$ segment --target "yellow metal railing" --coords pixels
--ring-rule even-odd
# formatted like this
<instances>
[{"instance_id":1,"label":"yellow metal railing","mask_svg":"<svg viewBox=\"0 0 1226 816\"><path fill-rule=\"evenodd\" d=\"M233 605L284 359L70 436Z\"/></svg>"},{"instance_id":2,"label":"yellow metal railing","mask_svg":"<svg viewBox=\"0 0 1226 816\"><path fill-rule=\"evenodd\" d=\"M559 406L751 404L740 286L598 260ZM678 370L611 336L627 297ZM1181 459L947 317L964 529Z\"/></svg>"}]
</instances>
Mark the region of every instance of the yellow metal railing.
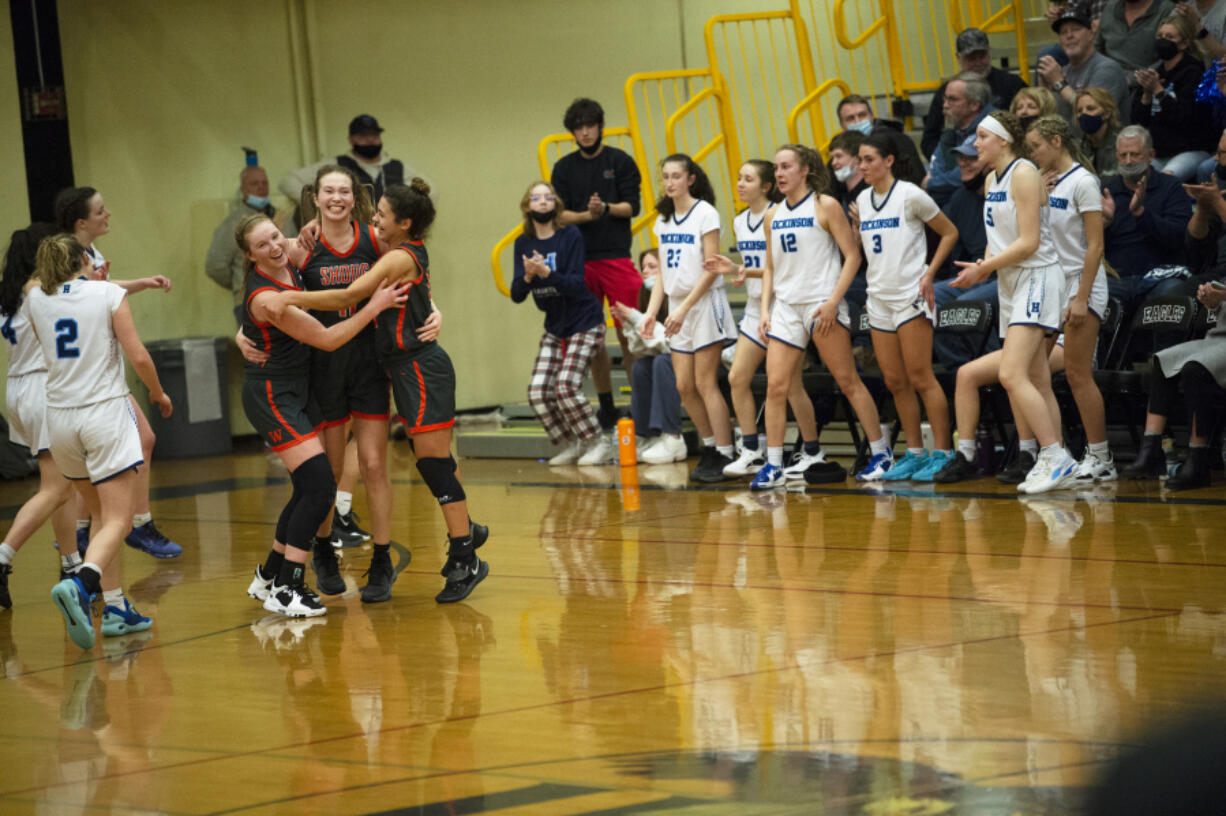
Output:
<instances>
[{"instance_id":1,"label":"yellow metal railing","mask_svg":"<svg viewBox=\"0 0 1226 816\"><path fill-rule=\"evenodd\" d=\"M879 118L893 117L893 101L908 98L912 92L934 89L958 68L953 46L957 31L971 24L990 33L1009 33L1016 38L1019 64L1028 65L1025 19L1043 17L1046 0L789 0L787 10L712 16L703 28L707 67L638 73L626 79L623 92L629 126L605 129L605 138L634 157L641 174L642 211L632 224L632 233L641 248L655 244L649 227L655 219L655 190L660 160L674 152L687 153L703 165L727 210L740 209L735 193L735 175L746 157L771 157L783 141L815 143L826 155L831 135L839 130L836 102L853 91L867 98ZM537 147L542 178L548 178L554 161L573 147L571 134L545 136ZM496 286L505 296L510 294L502 259L523 229L519 224L496 244L490 256Z\"/></svg>"}]
</instances>

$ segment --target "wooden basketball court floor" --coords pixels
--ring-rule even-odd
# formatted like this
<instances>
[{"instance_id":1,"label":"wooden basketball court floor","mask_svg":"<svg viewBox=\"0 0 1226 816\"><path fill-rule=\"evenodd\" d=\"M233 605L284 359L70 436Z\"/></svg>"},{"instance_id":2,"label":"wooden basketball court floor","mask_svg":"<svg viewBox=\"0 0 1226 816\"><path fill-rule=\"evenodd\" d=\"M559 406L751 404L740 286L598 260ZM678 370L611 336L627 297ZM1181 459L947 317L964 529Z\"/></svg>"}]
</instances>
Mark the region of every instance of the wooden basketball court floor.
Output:
<instances>
[{"instance_id":1,"label":"wooden basketball court floor","mask_svg":"<svg viewBox=\"0 0 1226 816\"><path fill-rule=\"evenodd\" d=\"M124 548L125 583L140 609L156 620L152 632L101 642L86 653L71 645L48 595L57 569L47 531L29 543L15 562L12 611L0 611L0 813L587 814L1075 814L1094 775L1146 727L1178 717L1220 690L1226 671L1226 496L1220 488L1166 495L1158 484L1123 483L1028 502L987 479L942 490L905 484L869 490L851 482L797 493L751 494L740 484L691 489L684 465L639 468L636 492L615 467L553 469L533 461L467 460L461 464L475 519L490 524L489 577L464 604L436 606L444 535L436 504L418 479L404 442L391 444L399 579L391 603L364 607L356 596L367 553L345 550L346 595L331 599L326 618L296 622L266 614L244 591L290 488L285 474L261 453L154 464L154 508L160 527L185 546L182 558L163 562ZM33 489L33 482L0 485L0 503L8 517Z\"/></svg>"}]
</instances>

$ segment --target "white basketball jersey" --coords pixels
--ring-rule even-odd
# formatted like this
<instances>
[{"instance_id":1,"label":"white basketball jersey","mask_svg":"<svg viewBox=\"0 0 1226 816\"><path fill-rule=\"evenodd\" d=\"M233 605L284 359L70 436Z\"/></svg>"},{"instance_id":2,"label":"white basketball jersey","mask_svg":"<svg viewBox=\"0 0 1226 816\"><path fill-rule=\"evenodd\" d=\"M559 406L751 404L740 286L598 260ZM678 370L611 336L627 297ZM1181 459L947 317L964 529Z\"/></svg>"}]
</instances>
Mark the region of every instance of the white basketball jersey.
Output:
<instances>
[{"instance_id":1,"label":"white basketball jersey","mask_svg":"<svg viewBox=\"0 0 1226 816\"><path fill-rule=\"evenodd\" d=\"M48 296L38 287L27 294L30 318L48 366L47 406L57 408L81 407L128 394L120 346L112 327L112 318L127 293L118 286L109 282L78 279L60 285L55 295Z\"/></svg>"},{"instance_id":2,"label":"white basketball jersey","mask_svg":"<svg viewBox=\"0 0 1226 816\"><path fill-rule=\"evenodd\" d=\"M777 299L790 304L810 303L825 300L832 293L841 272L842 257L835 239L820 225L817 216L818 194L811 192L793 208L785 201L776 206L770 223L774 294Z\"/></svg>"},{"instance_id":3,"label":"white basketball jersey","mask_svg":"<svg viewBox=\"0 0 1226 816\"><path fill-rule=\"evenodd\" d=\"M704 273L702 239L708 232L720 230L719 214L713 206L704 200L698 200L686 214L675 214L667 219L662 216L657 218L653 230L659 242L659 257L665 293L674 298L684 298L697 284ZM721 289L724 285L722 276L717 276L710 289Z\"/></svg>"},{"instance_id":4,"label":"white basketball jersey","mask_svg":"<svg viewBox=\"0 0 1226 816\"><path fill-rule=\"evenodd\" d=\"M747 270L763 270L765 263L766 246L762 222L766 215L766 210L755 217L747 207L734 220L733 225L737 248L743 264ZM747 277L745 281L745 290L748 308L755 309L760 302L762 289L762 278Z\"/></svg>"},{"instance_id":5,"label":"white basketball jersey","mask_svg":"<svg viewBox=\"0 0 1226 816\"><path fill-rule=\"evenodd\" d=\"M95 246L90 246L86 251L90 258L94 268L95 272L101 272L103 280L109 281L110 277L109 272L110 262L106 260Z\"/></svg>"},{"instance_id":6,"label":"white basketball jersey","mask_svg":"<svg viewBox=\"0 0 1226 816\"><path fill-rule=\"evenodd\" d=\"M913 183L897 179L880 202L872 187L863 190L857 198L860 221L860 233L867 263L867 291L869 295L885 299L913 298L918 295L919 284L926 268L927 244L924 225L940 213L939 207L927 193Z\"/></svg>"},{"instance_id":7,"label":"white basketball jersey","mask_svg":"<svg viewBox=\"0 0 1226 816\"><path fill-rule=\"evenodd\" d=\"M1052 234L1059 263L1067 277L1079 277L1083 269L1086 253L1086 236L1083 214L1087 212L1102 212L1101 190L1098 178L1080 164L1075 164L1068 172L1061 176L1049 194ZM1105 274L1100 260L1099 270Z\"/></svg>"},{"instance_id":8,"label":"white basketball jersey","mask_svg":"<svg viewBox=\"0 0 1226 816\"><path fill-rule=\"evenodd\" d=\"M998 255L1019 237L1016 206L1010 188L1013 170L1021 163L1033 168L1033 164L1025 159L1015 159L988 187L984 209L984 221L988 247L992 255ZM1034 254L1014 266L1022 268L1033 268L1057 265L1058 260L1054 246L1050 225L1050 207L1045 196L1040 207L1039 230L1039 246Z\"/></svg>"},{"instance_id":9,"label":"white basketball jersey","mask_svg":"<svg viewBox=\"0 0 1226 816\"><path fill-rule=\"evenodd\" d=\"M9 344L9 356L8 377L14 377L48 369L42 350L30 326L28 307L28 298L25 298L17 310L17 314L6 316L0 329L0 334Z\"/></svg>"}]
</instances>

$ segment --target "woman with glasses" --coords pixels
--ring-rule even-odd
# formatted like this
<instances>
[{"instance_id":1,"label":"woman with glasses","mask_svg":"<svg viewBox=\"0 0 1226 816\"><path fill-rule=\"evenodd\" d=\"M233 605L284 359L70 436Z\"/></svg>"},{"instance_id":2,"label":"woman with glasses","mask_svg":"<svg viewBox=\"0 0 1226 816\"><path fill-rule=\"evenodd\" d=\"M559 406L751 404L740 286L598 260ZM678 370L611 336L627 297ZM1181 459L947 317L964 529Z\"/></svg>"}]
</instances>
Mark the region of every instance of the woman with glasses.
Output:
<instances>
[{"instance_id":1,"label":"woman with glasses","mask_svg":"<svg viewBox=\"0 0 1226 816\"><path fill-rule=\"evenodd\" d=\"M525 191L519 207L524 218L523 234L514 243L514 275L511 287L511 300L520 304L531 294L536 305L545 315L545 325L528 390L528 400L553 444L563 446L561 452L549 460L549 465L602 465L612 456L612 448L602 433L596 414L583 392L583 383L594 356L605 340L605 328L601 306L584 281L584 244L578 228L561 224L562 208L553 187L545 181L535 181Z\"/></svg>"}]
</instances>

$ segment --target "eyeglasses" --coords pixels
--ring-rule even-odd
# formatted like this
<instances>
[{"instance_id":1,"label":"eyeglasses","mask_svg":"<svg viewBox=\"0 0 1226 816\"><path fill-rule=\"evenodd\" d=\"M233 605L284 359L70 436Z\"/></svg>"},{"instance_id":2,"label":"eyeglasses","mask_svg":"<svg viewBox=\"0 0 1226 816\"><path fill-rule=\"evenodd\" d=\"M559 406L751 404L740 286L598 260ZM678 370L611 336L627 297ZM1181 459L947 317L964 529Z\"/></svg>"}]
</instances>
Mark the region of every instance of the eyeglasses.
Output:
<instances>
[{"instance_id":1,"label":"eyeglasses","mask_svg":"<svg viewBox=\"0 0 1226 816\"><path fill-rule=\"evenodd\" d=\"M529 200L532 202L537 202L541 201L552 202L556 200L555 196L551 194L537 194L529 196Z\"/></svg>"}]
</instances>

